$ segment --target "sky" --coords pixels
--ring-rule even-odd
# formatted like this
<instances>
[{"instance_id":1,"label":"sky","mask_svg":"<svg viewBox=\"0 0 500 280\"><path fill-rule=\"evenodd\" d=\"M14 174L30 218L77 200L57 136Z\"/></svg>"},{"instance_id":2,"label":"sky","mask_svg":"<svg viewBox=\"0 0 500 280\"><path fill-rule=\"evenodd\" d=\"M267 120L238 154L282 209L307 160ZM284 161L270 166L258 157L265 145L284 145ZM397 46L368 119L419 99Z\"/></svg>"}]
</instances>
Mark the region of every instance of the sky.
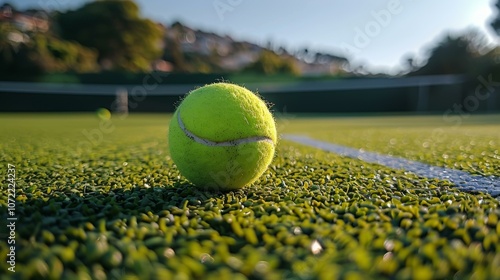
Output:
<instances>
[{"instance_id":1,"label":"sky","mask_svg":"<svg viewBox=\"0 0 500 280\"><path fill-rule=\"evenodd\" d=\"M143 15L156 21L169 24L175 21L179 21L193 28L228 35L238 40L245 40L263 45L270 41L276 46L283 46L292 51L305 48L315 51L327 52L347 57L353 66L362 65L371 71L396 72L401 70L407 57L412 56L419 61L425 61L427 52L435 42L450 33L455 34L469 28L475 28L484 33L491 44L497 44L499 40L489 27L489 20L497 13L493 6L494 0L365 0L342 1L320 0L313 1L293 0L202 0L136 0L140 7ZM89 0L9 0L13 5L19 8L33 7L51 10L63 10L76 8Z\"/></svg>"}]
</instances>

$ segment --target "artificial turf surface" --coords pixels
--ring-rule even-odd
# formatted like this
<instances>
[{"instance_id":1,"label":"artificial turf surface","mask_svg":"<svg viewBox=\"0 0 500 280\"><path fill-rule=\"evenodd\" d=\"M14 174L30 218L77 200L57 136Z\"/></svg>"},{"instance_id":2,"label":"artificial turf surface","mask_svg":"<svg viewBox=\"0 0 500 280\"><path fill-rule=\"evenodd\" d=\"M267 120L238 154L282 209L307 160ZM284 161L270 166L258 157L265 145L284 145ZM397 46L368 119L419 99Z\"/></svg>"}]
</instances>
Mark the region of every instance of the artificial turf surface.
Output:
<instances>
[{"instance_id":1,"label":"artificial turf surface","mask_svg":"<svg viewBox=\"0 0 500 280\"><path fill-rule=\"evenodd\" d=\"M460 192L448 182L417 177L402 170L395 170L284 141L279 143L275 159L266 173L253 185L238 191L226 193L203 192L192 186L179 174L169 156L166 137L169 115L130 115L123 118L115 117L106 123L91 115L65 114L40 115L4 114L0 126L0 176L6 186L7 164L15 164L17 189L16 273L7 271L7 228L2 226L0 248L0 265L3 276L12 278L151 279L358 279L379 278L412 279L468 278L485 279L500 278L500 248L499 201L486 194ZM472 116L457 130L432 121L440 117L305 118L289 116L279 120L279 132L299 133L349 146L392 154L480 174L499 175L499 116ZM0 215L4 222L7 218L7 188L2 185ZM424 139L433 139L432 133L436 127L443 127L446 136L423 146ZM441 156L445 153L449 155L444 161Z\"/></svg>"}]
</instances>

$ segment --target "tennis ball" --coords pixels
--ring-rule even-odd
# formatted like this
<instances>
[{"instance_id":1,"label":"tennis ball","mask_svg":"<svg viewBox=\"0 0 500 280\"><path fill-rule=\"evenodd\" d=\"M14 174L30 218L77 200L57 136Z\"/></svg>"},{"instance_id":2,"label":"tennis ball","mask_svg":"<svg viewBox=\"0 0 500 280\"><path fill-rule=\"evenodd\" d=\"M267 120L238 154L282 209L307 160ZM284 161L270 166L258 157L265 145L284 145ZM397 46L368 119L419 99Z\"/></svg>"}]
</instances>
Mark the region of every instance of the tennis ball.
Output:
<instances>
[{"instance_id":1,"label":"tennis ball","mask_svg":"<svg viewBox=\"0 0 500 280\"><path fill-rule=\"evenodd\" d=\"M257 180L267 168L273 159L277 138L275 122L264 101L252 92L242 87L227 83L215 83L197 89L190 92L181 103L175 112L169 127L169 147L171 156L182 175L199 188L215 190L229 190L238 189L248 185Z\"/></svg>"},{"instance_id":2,"label":"tennis ball","mask_svg":"<svg viewBox=\"0 0 500 280\"><path fill-rule=\"evenodd\" d=\"M104 108L100 108L96 110L96 114L99 119L104 120L109 120L111 117L111 113L108 109Z\"/></svg>"}]
</instances>

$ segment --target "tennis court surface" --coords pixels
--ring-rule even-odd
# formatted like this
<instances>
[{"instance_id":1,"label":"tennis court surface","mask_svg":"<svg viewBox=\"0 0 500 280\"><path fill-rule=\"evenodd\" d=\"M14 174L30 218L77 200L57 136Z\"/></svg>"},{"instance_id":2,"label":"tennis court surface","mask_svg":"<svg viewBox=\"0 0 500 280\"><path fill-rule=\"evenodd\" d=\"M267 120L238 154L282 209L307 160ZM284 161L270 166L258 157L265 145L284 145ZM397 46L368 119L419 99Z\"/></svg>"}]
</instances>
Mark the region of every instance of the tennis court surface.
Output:
<instances>
[{"instance_id":1,"label":"tennis court surface","mask_svg":"<svg viewBox=\"0 0 500 280\"><path fill-rule=\"evenodd\" d=\"M500 179L500 115L480 115L463 118L460 124L445 123L442 116L309 116L293 115L277 116L278 132L282 135L272 165L257 182L241 190L223 193L201 191L188 183L178 172L168 153L167 132L171 115L149 114L134 114L103 120L91 114L2 114L0 141L0 175L3 179L1 217L9 225L7 174L9 169L15 169L15 211L16 278L131 279L344 279L390 278L405 279L498 279L500 275L499 183ZM458 182L416 172L411 164L420 164L462 174L462 181ZM7 271L10 245L3 241L0 245L0 265ZM2 229L2 239L7 240L9 227ZM367 155L375 155L383 161L372 161ZM399 160L397 167L389 163L395 159ZM341 148L328 151L325 147ZM471 178L485 181L467 181Z\"/></svg>"}]
</instances>

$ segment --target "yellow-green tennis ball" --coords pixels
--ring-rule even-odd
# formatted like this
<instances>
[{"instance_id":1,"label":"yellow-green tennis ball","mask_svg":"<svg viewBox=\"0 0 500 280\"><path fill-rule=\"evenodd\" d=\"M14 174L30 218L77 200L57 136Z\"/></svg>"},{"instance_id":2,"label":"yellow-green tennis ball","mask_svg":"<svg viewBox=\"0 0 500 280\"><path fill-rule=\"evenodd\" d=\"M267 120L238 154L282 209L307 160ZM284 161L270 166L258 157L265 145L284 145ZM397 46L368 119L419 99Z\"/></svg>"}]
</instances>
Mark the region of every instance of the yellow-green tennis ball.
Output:
<instances>
[{"instance_id":1,"label":"yellow-green tennis ball","mask_svg":"<svg viewBox=\"0 0 500 280\"><path fill-rule=\"evenodd\" d=\"M259 178L268 167L273 158L277 139L277 133L274 119L264 101L252 92L242 87L233 84L223 83L215 83L197 89L189 93L177 109L170 123L169 130L169 146L171 156L182 175L199 188L217 190L229 190L241 188L250 184Z\"/></svg>"},{"instance_id":2,"label":"yellow-green tennis ball","mask_svg":"<svg viewBox=\"0 0 500 280\"><path fill-rule=\"evenodd\" d=\"M109 120L111 117L111 113L108 109L104 108L99 108L98 110L97 108L96 115L97 115L99 119L104 120Z\"/></svg>"}]
</instances>

